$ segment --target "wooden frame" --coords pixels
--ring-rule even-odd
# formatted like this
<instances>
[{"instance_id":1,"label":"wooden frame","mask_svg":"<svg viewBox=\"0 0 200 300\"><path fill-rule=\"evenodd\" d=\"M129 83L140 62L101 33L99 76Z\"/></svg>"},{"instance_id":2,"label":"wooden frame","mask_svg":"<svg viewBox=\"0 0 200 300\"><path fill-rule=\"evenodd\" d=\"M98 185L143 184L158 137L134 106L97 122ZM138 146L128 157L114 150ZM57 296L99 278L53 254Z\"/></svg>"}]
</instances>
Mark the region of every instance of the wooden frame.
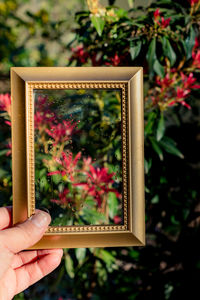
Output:
<instances>
[{"instance_id":1,"label":"wooden frame","mask_svg":"<svg viewBox=\"0 0 200 300\"><path fill-rule=\"evenodd\" d=\"M13 183L13 224L24 221L34 213L35 209L35 185L34 162L34 112L33 89L111 89L116 88L121 90L122 99L122 125L123 189L123 225L117 225L57 226L59 227L50 226L42 239L30 249L53 248L99 247L128 246L141 246L145 244L145 223L144 200L144 156L143 133L143 85L142 68L138 67L44 67L12 67L11 72L12 121L12 155Z\"/></svg>"}]
</instances>

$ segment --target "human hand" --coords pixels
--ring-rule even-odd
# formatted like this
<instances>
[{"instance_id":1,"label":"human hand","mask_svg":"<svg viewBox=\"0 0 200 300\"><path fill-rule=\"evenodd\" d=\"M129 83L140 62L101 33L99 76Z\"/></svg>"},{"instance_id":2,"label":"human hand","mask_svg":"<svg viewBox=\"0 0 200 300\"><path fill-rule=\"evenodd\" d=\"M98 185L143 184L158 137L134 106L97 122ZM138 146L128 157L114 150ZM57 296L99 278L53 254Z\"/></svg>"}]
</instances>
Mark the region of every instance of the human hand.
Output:
<instances>
[{"instance_id":1,"label":"human hand","mask_svg":"<svg viewBox=\"0 0 200 300\"><path fill-rule=\"evenodd\" d=\"M11 224L11 207L2 207L0 210L0 300L10 300L17 294L24 290L45 276L56 268L60 263L63 253L62 249L39 250L25 251L21 251L33 245L41 239L51 220L50 214L36 209L35 215L34 215L24 222L16 225L10 228Z\"/></svg>"}]
</instances>

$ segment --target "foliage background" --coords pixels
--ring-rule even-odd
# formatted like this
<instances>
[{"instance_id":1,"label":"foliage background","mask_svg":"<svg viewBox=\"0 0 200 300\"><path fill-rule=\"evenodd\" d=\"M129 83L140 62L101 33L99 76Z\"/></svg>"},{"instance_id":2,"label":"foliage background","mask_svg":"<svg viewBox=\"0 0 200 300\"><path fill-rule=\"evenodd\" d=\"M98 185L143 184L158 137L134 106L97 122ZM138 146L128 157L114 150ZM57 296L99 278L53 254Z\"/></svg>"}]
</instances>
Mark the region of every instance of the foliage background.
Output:
<instances>
[{"instance_id":1,"label":"foliage background","mask_svg":"<svg viewBox=\"0 0 200 300\"><path fill-rule=\"evenodd\" d=\"M23 299L108 299L112 297L130 299L197 299L200 280L199 233L200 210L199 193L200 152L199 85L198 87L200 62L199 37L199 0L182 1L160 0L137 9L133 1L128 1L129 12L123 9L101 6L97 1L89 2L90 13L84 1L44 1L39 3L20 0L0 0L0 92L4 94L9 92L9 67L14 66L100 65L131 65L144 67L145 123L146 224L147 239L145 247L138 248L86 249L66 250L61 266L50 275L15 298ZM0 205L10 205L12 198L11 167L11 159L9 152L10 126L4 122L8 115L1 108L0 129ZM110 1L105 5L113 5L115 1Z\"/></svg>"}]
</instances>

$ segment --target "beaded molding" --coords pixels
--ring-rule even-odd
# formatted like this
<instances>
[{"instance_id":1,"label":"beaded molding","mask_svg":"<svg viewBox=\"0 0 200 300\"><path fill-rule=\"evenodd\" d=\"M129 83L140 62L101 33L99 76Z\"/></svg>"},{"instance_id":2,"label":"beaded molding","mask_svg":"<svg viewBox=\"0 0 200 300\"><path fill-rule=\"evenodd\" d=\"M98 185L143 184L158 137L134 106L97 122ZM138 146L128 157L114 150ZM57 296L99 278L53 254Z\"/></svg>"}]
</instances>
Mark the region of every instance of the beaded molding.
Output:
<instances>
[{"instance_id":1,"label":"beaded molding","mask_svg":"<svg viewBox=\"0 0 200 300\"><path fill-rule=\"evenodd\" d=\"M35 82L31 81L26 83L27 94L26 101L26 105L27 109L26 113L27 125L27 137L27 165L28 202L28 217L35 213L35 175L34 132L34 105L33 90L36 89L105 89L120 89L122 98L122 160L123 194L123 225L88 225L80 226L82 225L68 226L49 226L46 232L47 234L55 233L78 232L86 232L113 231L123 231L128 229L128 159L127 161L128 154L128 150L127 135L128 131L127 116L128 116L127 111L127 102L128 82L104 82L100 81L90 82L43 82Z\"/></svg>"}]
</instances>

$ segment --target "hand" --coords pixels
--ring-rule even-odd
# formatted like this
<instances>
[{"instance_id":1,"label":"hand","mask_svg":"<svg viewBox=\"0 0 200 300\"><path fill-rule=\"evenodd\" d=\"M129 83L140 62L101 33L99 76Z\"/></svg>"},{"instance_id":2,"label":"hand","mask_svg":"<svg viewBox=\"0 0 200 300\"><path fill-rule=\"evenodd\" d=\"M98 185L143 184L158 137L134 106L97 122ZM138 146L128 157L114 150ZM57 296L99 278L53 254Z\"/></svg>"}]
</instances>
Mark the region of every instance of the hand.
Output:
<instances>
[{"instance_id":1,"label":"hand","mask_svg":"<svg viewBox=\"0 0 200 300\"><path fill-rule=\"evenodd\" d=\"M41 250L25 251L21 251L33 245L41 239L51 220L50 216L48 213L38 210L37 209L35 215L34 215L24 222L16 225L10 228L11 224L11 207L2 207L0 210L0 300L10 300L17 294L29 287L31 285L39 280L55 269L60 263L63 252L62 249Z\"/></svg>"}]
</instances>

